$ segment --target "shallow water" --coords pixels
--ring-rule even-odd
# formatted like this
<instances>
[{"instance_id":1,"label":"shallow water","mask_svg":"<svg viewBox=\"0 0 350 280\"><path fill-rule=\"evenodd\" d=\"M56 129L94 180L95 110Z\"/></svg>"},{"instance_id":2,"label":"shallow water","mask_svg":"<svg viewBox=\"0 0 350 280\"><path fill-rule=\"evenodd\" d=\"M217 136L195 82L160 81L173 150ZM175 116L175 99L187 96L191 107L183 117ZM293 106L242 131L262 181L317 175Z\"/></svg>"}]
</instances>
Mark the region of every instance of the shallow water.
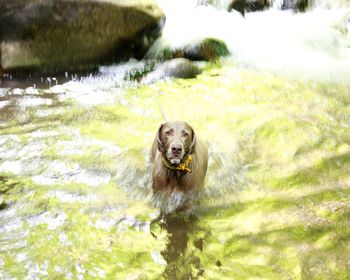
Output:
<instances>
[{"instance_id":1,"label":"shallow water","mask_svg":"<svg viewBox=\"0 0 350 280\"><path fill-rule=\"evenodd\" d=\"M295 81L256 71L240 69L228 61L210 65L195 79L184 80L178 79L145 86L121 80L126 67L101 68L101 74L55 86L46 90L26 89L1 89L0 96L0 279L250 279L347 279L350 269L348 254L350 245L349 224L350 203L349 196L350 138L349 87L345 85ZM159 210L154 203L150 186L148 154L153 138L162 119L160 108L166 113L168 118L185 120L193 125L197 133L209 143L210 161L206 185L192 217L169 215L159 221ZM127 64L133 68L138 66L137 61Z\"/></svg>"},{"instance_id":2,"label":"shallow water","mask_svg":"<svg viewBox=\"0 0 350 280\"><path fill-rule=\"evenodd\" d=\"M347 279L350 272L349 252L350 248L349 216L350 212L350 134L349 37L336 20L342 11L316 11L303 15L272 11L247 15L244 21L239 15L201 6L182 15L180 25L174 8L170 4L163 36L174 47L213 34L227 43L233 56L216 63L203 64L203 73L194 79L175 79L144 85L132 80L153 67L153 61L133 61L113 66L101 66L98 73L82 78L75 76L16 79L9 77L2 81L0 91L0 279ZM171 214L160 216L160 210L171 212L183 197L175 195L168 200L152 196L149 157L150 147L159 125L164 121L162 112L170 119L186 120L195 128L197 134L208 143L210 160L205 189L191 215ZM198 1L185 2L194 7ZM215 1L224 5L228 1Z\"/></svg>"}]
</instances>

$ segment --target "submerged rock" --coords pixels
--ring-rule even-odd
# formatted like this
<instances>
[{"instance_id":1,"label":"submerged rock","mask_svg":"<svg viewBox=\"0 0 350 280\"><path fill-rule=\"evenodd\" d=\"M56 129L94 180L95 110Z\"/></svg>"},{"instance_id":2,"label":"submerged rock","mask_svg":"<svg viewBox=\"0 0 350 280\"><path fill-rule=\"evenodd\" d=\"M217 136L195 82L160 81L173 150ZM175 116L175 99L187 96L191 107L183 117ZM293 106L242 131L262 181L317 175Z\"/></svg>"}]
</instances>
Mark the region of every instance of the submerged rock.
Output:
<instances>
[{"instance_id":1,"label":"submerged rock","mask_svg":"<svg viewBox=\"0 0 350 280\"><path fill-rule=\"evenodd\" d=\"M124 59L128 57L142 57L156 35L153 31L158 25L159 21L163 15L154 0L138 1L117 0L103 1L94 0L90 1L77 0L67 1L59 0L55 1L17 0L10 1L0 0L0 56L1 62L0 69L7 70L29 68L41 68L51 71L55 71L72 69L77 70L84 70L96 64L117 59Z\"/></svg>"},{"instance_id":2,"label":"submerged rock","mask_svg":"<svg viewBox=\"0 0 350 280\"><path fill-rule=\"evenodd\" d=\"M162 79L173 78L193 78L197 76L201 71L200 67L195 63L187 59L183 58L176 58L162 63L155 67L155 70L146 75L142 80L143 83L150 84Z\"/></svg>"}]
</instances>

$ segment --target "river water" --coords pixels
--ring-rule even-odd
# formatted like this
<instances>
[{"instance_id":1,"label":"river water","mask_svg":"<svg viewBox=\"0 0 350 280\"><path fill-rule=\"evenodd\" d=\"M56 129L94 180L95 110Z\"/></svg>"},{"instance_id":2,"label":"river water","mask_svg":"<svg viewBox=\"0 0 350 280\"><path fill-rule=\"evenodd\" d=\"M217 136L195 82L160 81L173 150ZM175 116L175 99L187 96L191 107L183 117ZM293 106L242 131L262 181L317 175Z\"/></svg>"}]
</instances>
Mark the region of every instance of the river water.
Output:
<instances>
[{"instance_id":1,"label":"river water","mask_svg":"<svg viewBox=\"0 0 350 280\"><path fill-rule=\"evenodd\" d=\"M304 79L280 71L280 65L264 68L267 64L249 64L257 57L246 52L247 60L228 58L216 63L208 63L196 79L176 79L145 85L124 78L134 71L144 67L146 61L131 61L120 65L100 67L99 72L89 76L55 82L48 86L8 83L0 89L0 279L347 279L350 272L349 252L350 180L349 174L350 162L350 87L343 73L349 70L339 57L331 62L342 67L341 79L332 79L334 73L326 77L314 71ZM150 183L149 150L156 132L163 120L161 110L166 112L168 118L186 120L209 145L210 160L206 186L193 216L171 215L159 220L159 201L153 201ZM288 58L284 63L291 69L296 67Z\"/></svg>"}]
</instances>

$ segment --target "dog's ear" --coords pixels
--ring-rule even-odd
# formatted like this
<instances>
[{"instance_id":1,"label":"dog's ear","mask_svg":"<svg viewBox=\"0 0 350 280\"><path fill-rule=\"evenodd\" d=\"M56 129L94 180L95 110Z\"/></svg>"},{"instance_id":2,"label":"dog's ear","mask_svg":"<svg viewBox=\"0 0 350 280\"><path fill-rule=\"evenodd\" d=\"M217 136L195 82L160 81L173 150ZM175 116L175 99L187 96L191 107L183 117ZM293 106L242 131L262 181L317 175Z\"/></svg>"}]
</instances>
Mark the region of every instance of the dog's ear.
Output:
<instances>
[{"instance_id":1,"label":"dog's ear","mask_svg":"<svg viewBox=\"0 0 350 280\"><path fill-rule=\"evenodd\" d=\"M164 124L162 124L159 128L156 136L157 140L157 145L159 152L163 153L164 151L164 146L165 146L163 142L162 141L162 134L161 136L162 129Z\"/></svg>"},{"instance_id":2,"label":"dog's ear","mask_svg":"<svg viewBox=\"0 0 350 280\"><path fill-rule=\"evenodd\" d=\"M195 152L196 142L196 136L193 129L192 130L192 142L189 149L189 153L192 154Z\"/></svg>"}]
</instances>

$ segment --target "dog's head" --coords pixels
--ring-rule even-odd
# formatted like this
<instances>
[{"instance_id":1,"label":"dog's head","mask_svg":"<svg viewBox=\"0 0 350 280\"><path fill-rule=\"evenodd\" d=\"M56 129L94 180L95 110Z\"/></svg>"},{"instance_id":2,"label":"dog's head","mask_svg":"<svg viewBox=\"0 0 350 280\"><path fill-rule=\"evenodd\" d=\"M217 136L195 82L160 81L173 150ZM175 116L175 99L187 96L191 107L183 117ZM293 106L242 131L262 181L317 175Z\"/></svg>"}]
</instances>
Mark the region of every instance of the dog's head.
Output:
<instances>
[{"instance_id":1,"label":"dog's head","mask_svg":"<svg viewBox=\"0 0 350 280\"><path fill-rule=\"evenodd\" d=\"M194 151L196 140L194 131L190 125L185 122L179 121L174 121L170 122L167 122L161 125L158 131L157 135L158 149L168 161L172 164L176 165L181 163L186 155L192 154Z\"/></svg>"}]
</instances>

